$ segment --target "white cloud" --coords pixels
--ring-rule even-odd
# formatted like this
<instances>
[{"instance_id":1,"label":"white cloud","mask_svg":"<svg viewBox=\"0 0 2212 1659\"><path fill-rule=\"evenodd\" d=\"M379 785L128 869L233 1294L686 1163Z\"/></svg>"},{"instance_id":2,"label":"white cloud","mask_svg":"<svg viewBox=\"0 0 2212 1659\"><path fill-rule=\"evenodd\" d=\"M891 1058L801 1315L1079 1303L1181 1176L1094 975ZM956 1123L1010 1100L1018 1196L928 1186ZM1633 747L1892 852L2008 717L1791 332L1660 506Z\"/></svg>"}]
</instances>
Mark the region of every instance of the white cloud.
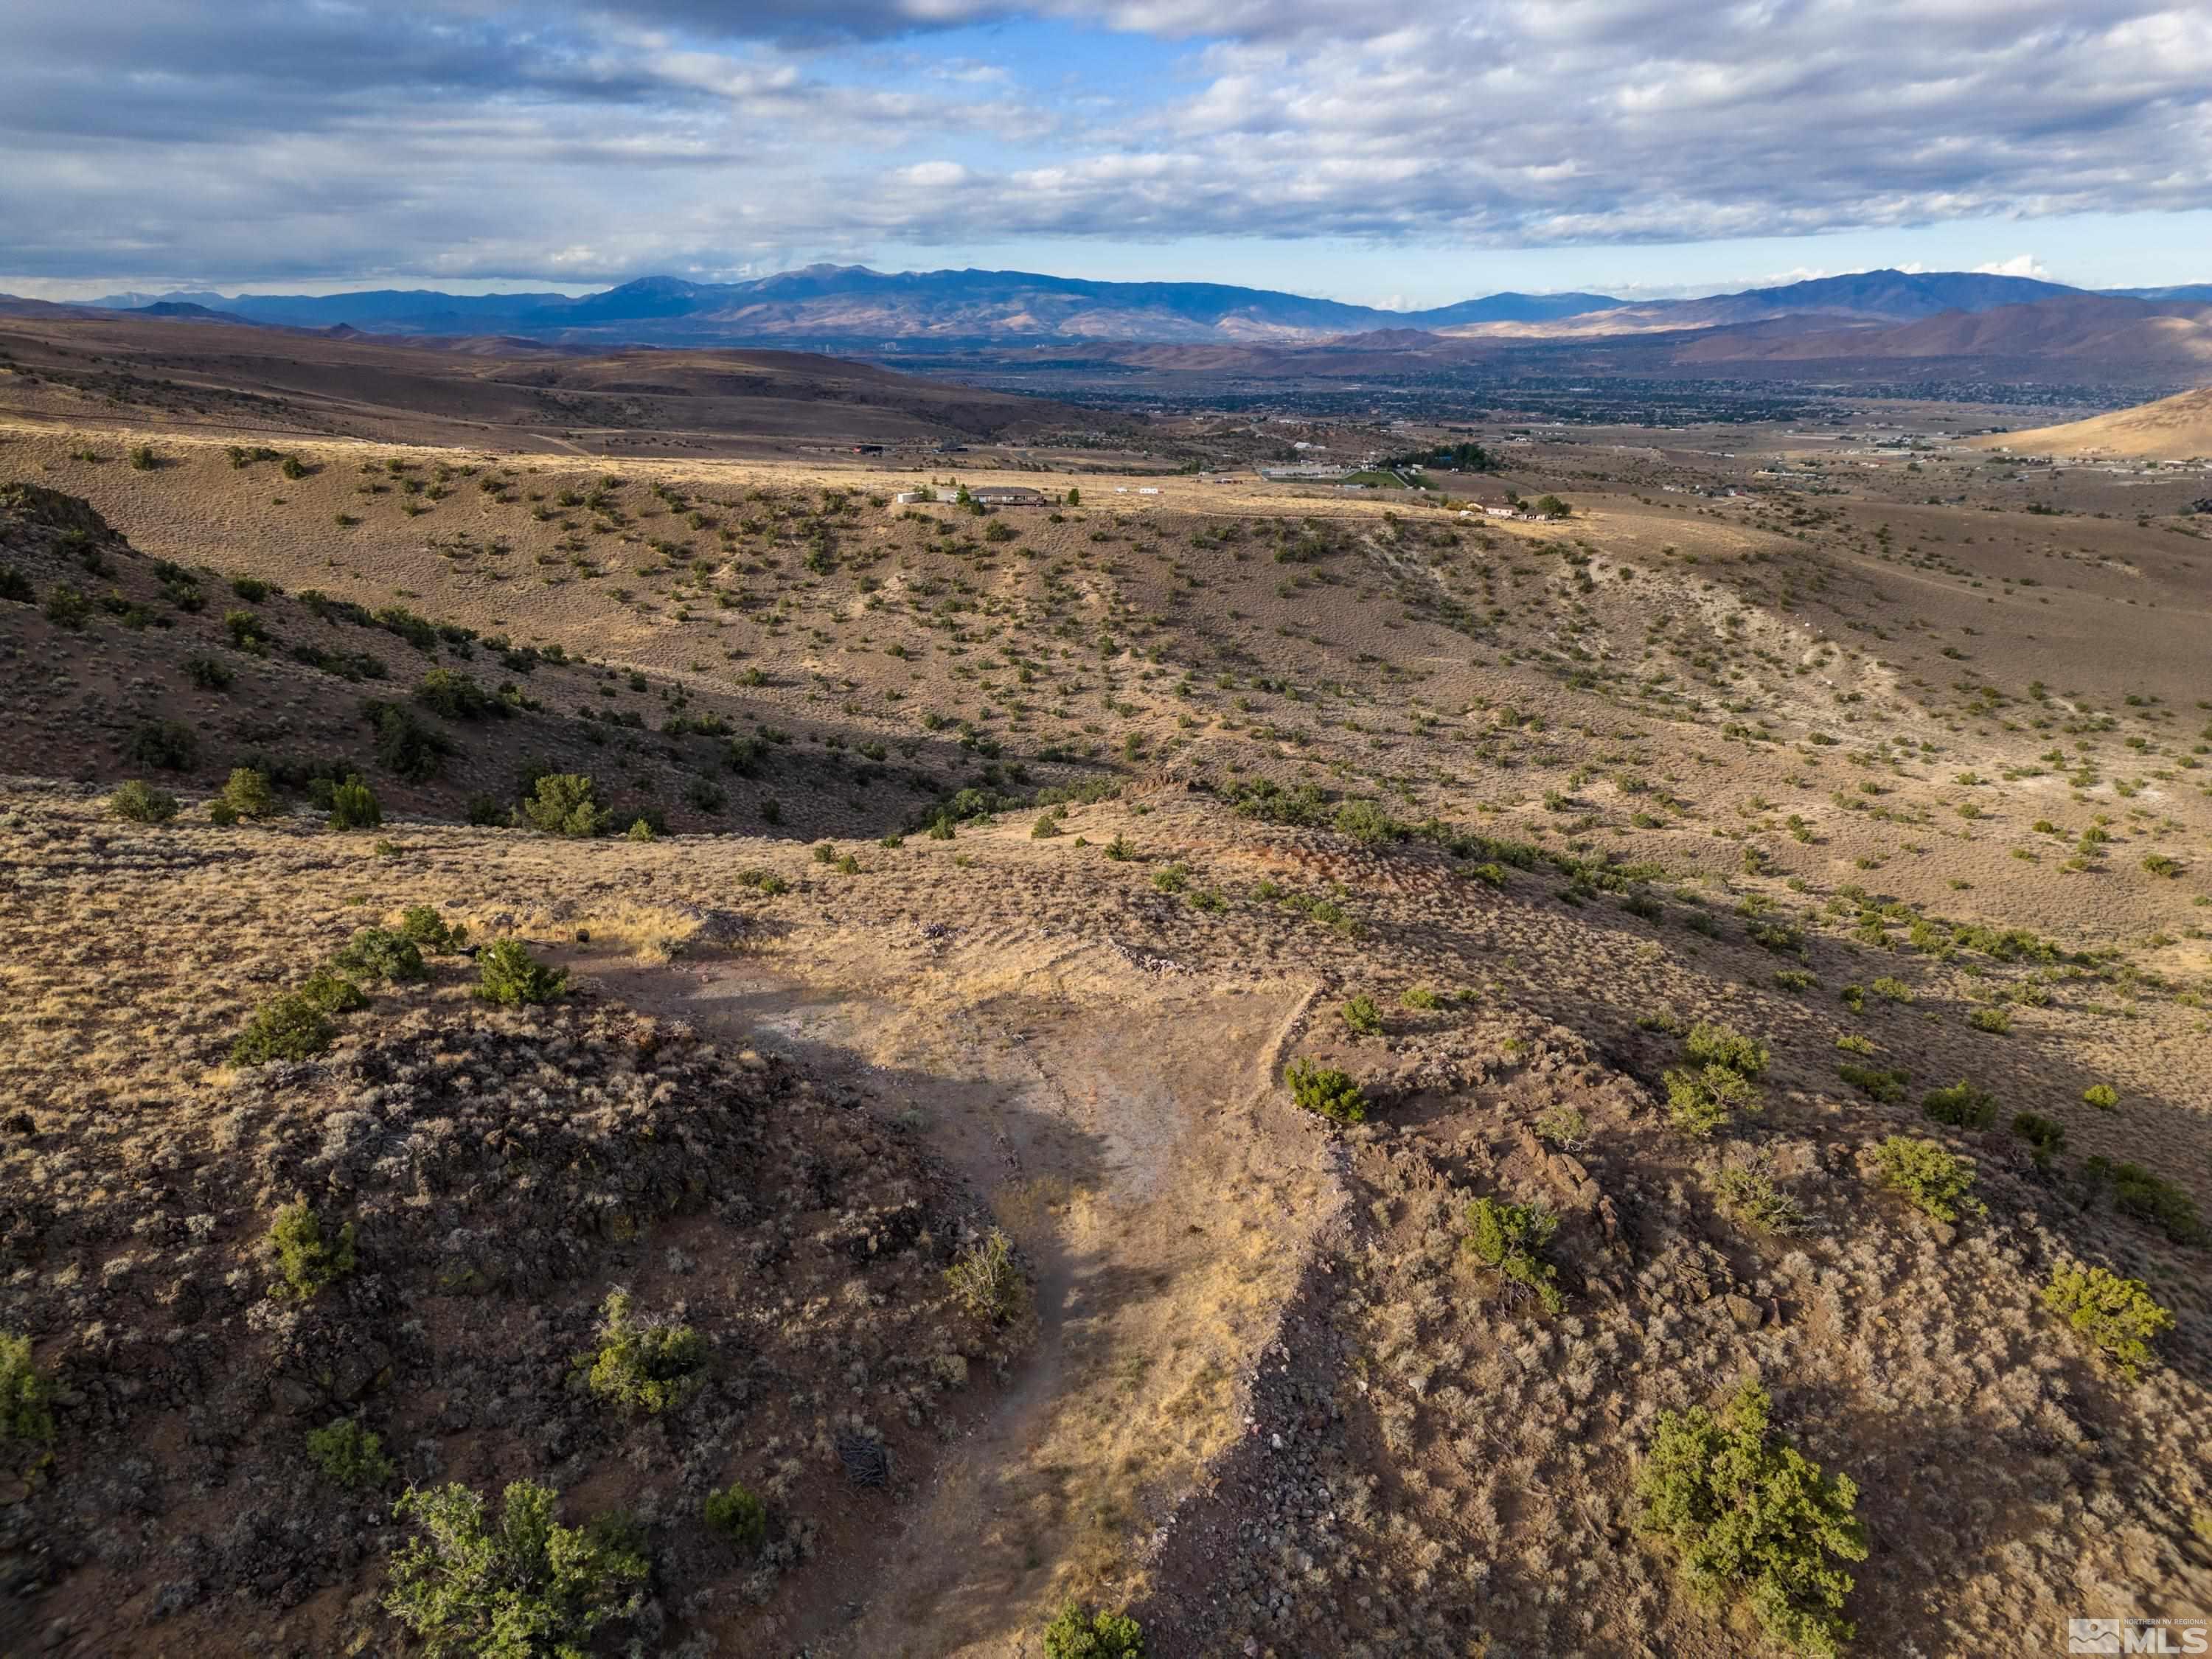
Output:
<instances>
[{"instance_id":1,"label":"white cloud","mask_svg":"<svg viewBox=\"0 0 2212 1659\"><path fill-rule=\"evenodd\" d=\"M2212 208L2212 9L2198 0L1820 1L1686 9L1668 0L1045 0L1024 9L991 0L551 0L526 10L493 0L395 0L380 9L243 0L234 8L177 7L171 0L15 0L0 76L0 215L10 267L27 277L246 279L441 271L457 276L726 275L781 256L853 257L884 240L947 246L1013 239L1316 238L1434 248L1686 242L1916 227L1956 219ZM1079 33L1040 41L1040 15L1149 37L1088 54ZM1008 48L979 48L973 25L1006 21ZM2028 253L1986 269L2043 276Z\"/></svg>"},{"instance_id":2,"label":"white cloud","mask_svg":"<svg viewBox=\"0 0 2212 1659\"><path fill-rule=\"evenodd\" d=\"M1972 268L1977 274L2025 277L2044 280L2051 280L2051 272L2033 252L2023 252L2004 261L1982 264Z\"/></svg>"},{"instance_id":3,"label":"white cloud","mask_svg":"<svg viewBox=\"0 0 2212 1659\"><path fill-rule=\"evenodd\" d=\"M932 189L951 189L964 183L969 176L969 169L958 162L948 161L933 161L911 165L900 170L900 176L906 183L919 188Z\"/></svg>"}]
</instances>

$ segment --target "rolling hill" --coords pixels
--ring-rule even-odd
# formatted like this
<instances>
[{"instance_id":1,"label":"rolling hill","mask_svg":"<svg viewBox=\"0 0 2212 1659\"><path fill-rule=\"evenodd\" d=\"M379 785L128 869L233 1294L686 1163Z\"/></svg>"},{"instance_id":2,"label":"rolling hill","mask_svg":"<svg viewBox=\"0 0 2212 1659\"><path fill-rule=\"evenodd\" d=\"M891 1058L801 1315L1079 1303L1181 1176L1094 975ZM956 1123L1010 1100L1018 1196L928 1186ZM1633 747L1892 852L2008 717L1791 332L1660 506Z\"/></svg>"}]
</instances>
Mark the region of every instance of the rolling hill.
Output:
<instances>
[{"instance_id":1,"label":"rolling hill","mask_svg":"<svg viewBox=\"0 0 2212 1659\"><path fill-rule=\"evenodd\" d=\"M1976 440L1980 447L2034 453L2066 454L2118 454L2162 460L2179 460L2212 456L2212 386L2129 409L2078 422Z\"/></svg>"}]
</instances>

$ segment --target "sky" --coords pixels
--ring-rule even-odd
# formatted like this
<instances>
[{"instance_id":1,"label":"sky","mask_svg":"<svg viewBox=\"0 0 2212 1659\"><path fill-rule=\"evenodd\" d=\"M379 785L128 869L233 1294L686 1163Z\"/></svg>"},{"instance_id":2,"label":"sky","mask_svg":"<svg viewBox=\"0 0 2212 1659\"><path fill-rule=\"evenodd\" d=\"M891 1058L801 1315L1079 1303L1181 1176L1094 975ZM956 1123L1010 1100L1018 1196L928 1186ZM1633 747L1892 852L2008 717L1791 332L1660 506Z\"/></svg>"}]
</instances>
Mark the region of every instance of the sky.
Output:
<instances>
[{"instance_id":1,"label":"sky","mask_svg":"<svg viewBox=\"0 0 2212 1659\"><path fill-rule=\"evenodd\" d=\"M895 270L981 266L1095 277L1221 281L1404 308L1517 289L1659 298L1874 268L2002 270L2100 288L2212 281L2212 6L2204 0L1135 0L1011 5L994 0L387 0L8 1L0 89L0 290L50 299L179 288L285 293L364 287L592 289L651 273L724 281L823 261Z\"/></svg>"}]
</instances>

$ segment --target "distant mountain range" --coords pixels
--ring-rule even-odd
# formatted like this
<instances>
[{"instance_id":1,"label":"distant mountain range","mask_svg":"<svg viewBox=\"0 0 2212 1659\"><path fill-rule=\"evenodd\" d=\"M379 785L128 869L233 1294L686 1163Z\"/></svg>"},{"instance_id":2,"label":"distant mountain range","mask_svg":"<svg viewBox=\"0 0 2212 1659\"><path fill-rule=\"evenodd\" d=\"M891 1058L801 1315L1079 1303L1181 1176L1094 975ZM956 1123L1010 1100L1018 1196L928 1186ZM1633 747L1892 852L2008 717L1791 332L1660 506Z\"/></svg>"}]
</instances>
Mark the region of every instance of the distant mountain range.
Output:
<instances>
[{"instance_id":1,"label":"distant mountain range","mask_svg":"<svg viewBox=\"0 0 2212 1659\"><path fill-rule=\"evenodd\" d=\"M318 330L342 326L376 334L452 336L494 334L577 345L804 345L882 353L1024 343L1126 342L1190 344L1291 345L1388 331L1418 331L1455 338L1562 338L1731 327L1797 318L1847 324L1894 324L2062 298L2114 297L2027 278L1966 273L1867 272L1697 299L1637 301L1598 294L1496 294L1425 311L1392 311L1276 291L1208 283L1100 282L1021 272L969 270L884 274L862 267L817 265L745 282L709 284L654 276L581 297L542 293L467 296L427 290L374 290L323 296L118 293L92 305ZM2137 301L2172 303L2212 298L2212 285L2130 292Z\"/></svg>"}]
</instances>

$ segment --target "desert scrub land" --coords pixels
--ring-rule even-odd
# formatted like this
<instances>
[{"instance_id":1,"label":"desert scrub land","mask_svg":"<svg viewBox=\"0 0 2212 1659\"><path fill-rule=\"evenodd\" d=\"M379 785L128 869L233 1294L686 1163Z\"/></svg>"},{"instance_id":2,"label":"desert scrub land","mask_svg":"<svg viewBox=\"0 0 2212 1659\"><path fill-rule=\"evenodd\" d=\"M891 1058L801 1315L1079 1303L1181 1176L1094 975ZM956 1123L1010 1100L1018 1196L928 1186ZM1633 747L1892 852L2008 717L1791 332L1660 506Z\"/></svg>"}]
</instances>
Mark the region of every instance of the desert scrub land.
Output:
<instances>
[{"instance_id":1,"label":"desert scrub land","mask_svg":"<svg viewBox=\"0 0 2212 1659\"><path fill-rule=\"evenodd\" d=\"M623 1514L651 1574L619 1629L657 1650L684 1633L775 1630L823 1546L862 1510L899 1503L1008 1374L1027 1338L1022 1311L971 1314L945 1277L983 1237L983 1218L908 1134L779 1062L541 979L538 1000L486 997L499 940L471 960L420 906L388 927L343 896L297 903L279 851L190 842L171 827L118 844L103 822L9 804L10 843L47 842L35 870L10 856L9 906L25 923L129 904L137 920L98 942L82 933L40 994L19 979L9 989L5 1328L28 1340L40 1420L11 1419L0 1547L9 1565L10 1638L84 1651L125 1651L159 1629L162 1645L227 1650L240 1613L298 1651L334 1651L374 1628L394 1500L409 1489L496 1496L522 1470L552 1490L572 1526ZM254 1015L337 977L350 988L283 1053L236 1048ZM748 1524L715 1523L709 1498L738 1487L754 1497Z\"/></svg>"},{"instance_id":2,"label":"desert scrub land","mask_svg":"<svg viewBox=\"0 0 2212 1659\"><path fill-rule=\"evenodd\" d=\"M0 651L10 672L0 831L0 1651L145 1652L479 1650L498 1620L592 1651L1234 1655L2005 1650L2076 1615L2190 1616L2212 1600L2212 1304L2207 710L2106 565L2030 537L2132 547L2137 576L2178 605L2194 538L1854 497L1680 508L1554 462L1567 520L1492 531L1435 507L1222 495L1125 507L1100 484L1028 514L874 502L870 477L719 462L592 465L429 447L15 433L24 482L0 487Z\"/></svg>"}]
</instances>

